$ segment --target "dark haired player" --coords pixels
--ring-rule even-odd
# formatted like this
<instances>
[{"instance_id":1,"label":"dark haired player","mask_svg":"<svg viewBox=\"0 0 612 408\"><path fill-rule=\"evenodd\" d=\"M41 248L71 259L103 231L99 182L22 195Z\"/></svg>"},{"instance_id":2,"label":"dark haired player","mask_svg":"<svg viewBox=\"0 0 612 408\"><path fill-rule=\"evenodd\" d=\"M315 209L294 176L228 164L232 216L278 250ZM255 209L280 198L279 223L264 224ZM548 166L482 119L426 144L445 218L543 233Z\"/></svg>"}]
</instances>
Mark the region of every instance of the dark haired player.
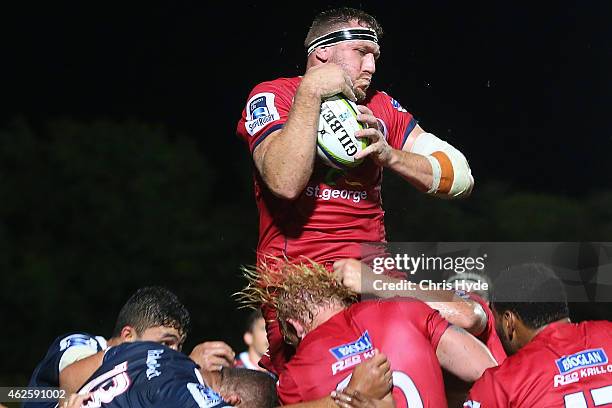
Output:
<instances>
[{"instance_id":1,"label":"dark haired player","mask_svg":"<svg viewBox=\"0 0 612 408\"><path fill-rule=\"evenodd\" d=\"M492 297L492 306L496 321L496 327L505 349L509 356L499 367L488 369L471 389L464 407L471 408L504 407L567 407L578 408L612 406L612 321L586 321L579 323L571 323L563 285L551 269L541 264L524 264L508 269L496 280Z\"/></svg>"},{"instance_id":2,"label":"dark haired player","mask_svg":"<svg viewBox=\"0 0 612 408\"><path fill-rule=\"evenodd\" d=\"M259 366L258 363L261 358L266 352L268 348L268 343L265 328L265 321L260 310L253 310L248 316L246 320L245 329L243 336L243 339L248 348L246 351L240 353L235 360L235 366L256 370L264 370L264 368Z\"/></svg>"},{"instance_id":3,"label":"dark haired player","mask_svg":"<svg viewBox=\"0 0 612 408\"><path fill-rule=\"evenodd\" d=\"M152 341L180 351L187 335L190 323L190 315L186 308L179 300L175 294L163 287L145 287L137 290L123 306L118 315L111 339L107 340L109 348L126 342L145 341ZM104 353L99 352L67 366L59 375L60 386L69 393L75 392L101 365Z\"/></svg>"},{"instance_id":4,"label":"dark haired player","mask_svg":"<svg viewBox=\"0 0 612 408\"><path fill-rule=\"evenodd\" d=\"M122 308L118 316L112 336L107 342L104 337L83 333L71 333L60 336L52 343L43 359L34 370L28 386L33 387L59 387L61 375L64 379L63 385L69 390L76 390L100 364L102 353L107 347L128 341L145 340L154 341L179 350L184 341L189 323L189 314L175 294L162 287L144 287L135 292ZM26 402L22 408L40 408L55 407L55 402Z\"/></svg>"}]
</instances>

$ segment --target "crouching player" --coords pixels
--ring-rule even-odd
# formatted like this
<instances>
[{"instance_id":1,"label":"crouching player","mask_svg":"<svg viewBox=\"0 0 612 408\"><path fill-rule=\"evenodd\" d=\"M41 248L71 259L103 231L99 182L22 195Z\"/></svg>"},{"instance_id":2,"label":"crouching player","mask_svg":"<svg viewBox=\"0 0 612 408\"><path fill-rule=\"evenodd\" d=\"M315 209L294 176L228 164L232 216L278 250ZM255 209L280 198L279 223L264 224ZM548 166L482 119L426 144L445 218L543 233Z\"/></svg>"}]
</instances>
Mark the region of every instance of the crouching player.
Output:
<instances>
[{"instance_id":1,"label":"crouching player","mask_svg":"<svg viewBox=\"0 0 612 408\"><path fill-rule=\"evenodd\" d=\"M84 408L97 407L112 408L129 407L138 408L153 407L176 408L215 408L226 407L273 408L278 406L275 382L267 373L241 368L222 369L213 384L206 384L200 374L198 367L193 361L183 354L159 344L146 342L125 343L111 348L105 354L102 365L79 391L79 395L72 394L62 407L71 408ZM379 397L387 393L391 385L391 375L385 355L380 354L358 367L346 390L347 400L364 395ZM335 406L331 396L310 403L293 406L295 408L322 408ZM225 400L219 394L221 394L230 396Z\"/></svg>"},{"instance_id":2,"label":"crouching player","mask_svg":"<svg viewBox=\"0 0 612 408\"><path fill-rule=\"evenodd\" d=\"M541 264L524 264L508 269L495 282L492 303L498 333L509 356L501 366L487 370L471 389L464 407L469 408L508 407L591 407L612 406L612 321L587 321L575 324L570 322L567 302L563 286L552 270Z\"/></svg>"},{"instance_id":3,"label":"crouching player","mask_svg":"<svg viewBox=\"0 0 612 408\"><path fill-rule=\"evenodd\" d=\"M356 302L357 294L342 285L323 267L314 263L310 265L288 264L281 273L259 269L249 274L250 284L242 291L244 301L254 306L270 303L277 311L283 334L287 342L298 348L280 376L277 389L281 402L286 404L312 400L328 395L334 390L344 388L351 379L351 372L358 363L373 357L377 348L388 356L392 368L393 393L385 396L385 401L395 400L399 407L413 406L434 407L446 406L442 376L440 365L470 383L478 378L485 369L497 365L486 347L466 331L451 325L435 310L416 299ZM263 278L266 284L264 290L260 284Z\"/></svg>"}]
</instances>

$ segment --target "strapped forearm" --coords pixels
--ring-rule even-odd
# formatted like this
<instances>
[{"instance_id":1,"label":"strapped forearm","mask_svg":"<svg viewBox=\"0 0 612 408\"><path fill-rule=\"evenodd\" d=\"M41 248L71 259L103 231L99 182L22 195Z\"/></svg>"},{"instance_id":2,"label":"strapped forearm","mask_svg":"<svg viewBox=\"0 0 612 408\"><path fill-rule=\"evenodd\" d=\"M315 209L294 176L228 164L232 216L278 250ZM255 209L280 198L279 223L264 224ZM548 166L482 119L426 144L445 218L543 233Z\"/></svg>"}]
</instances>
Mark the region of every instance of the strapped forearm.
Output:
<instances>
[{"instance_id":1,"label":"strapped forearm","mask_svg":"<svg viewBox=\"0 0 612 408\"><path fill-rule=\"evenodd\" d=\"M430 187L427 192L440 197L451 198L457 198L467 196L471 193L474 183L470 168L466 158L461 152L448 143L442 140L430 133L423 132L416 137L410 151L417 154L422 155L428 160L431 166L433 177Z\"/></svg>"}]
</instances>

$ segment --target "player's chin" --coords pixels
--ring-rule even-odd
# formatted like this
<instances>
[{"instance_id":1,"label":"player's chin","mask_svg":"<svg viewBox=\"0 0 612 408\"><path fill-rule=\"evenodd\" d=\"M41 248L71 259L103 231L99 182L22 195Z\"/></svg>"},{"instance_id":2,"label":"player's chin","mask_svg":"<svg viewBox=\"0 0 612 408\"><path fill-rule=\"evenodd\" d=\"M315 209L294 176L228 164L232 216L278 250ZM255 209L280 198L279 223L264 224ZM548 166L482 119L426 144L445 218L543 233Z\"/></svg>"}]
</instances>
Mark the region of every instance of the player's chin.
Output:
<instances>
[{"instance_id":1,"label":"player's chin","mask_svg":"<svg viewBox=\"0 0 612 408\"><path fill-rule=\"evenodd\" d=\"M354 93L358 101L362 101L365 99L366 95L367 86L365 87L359 87L359 86L354 88Z\"/></svg>"}]
</instances>

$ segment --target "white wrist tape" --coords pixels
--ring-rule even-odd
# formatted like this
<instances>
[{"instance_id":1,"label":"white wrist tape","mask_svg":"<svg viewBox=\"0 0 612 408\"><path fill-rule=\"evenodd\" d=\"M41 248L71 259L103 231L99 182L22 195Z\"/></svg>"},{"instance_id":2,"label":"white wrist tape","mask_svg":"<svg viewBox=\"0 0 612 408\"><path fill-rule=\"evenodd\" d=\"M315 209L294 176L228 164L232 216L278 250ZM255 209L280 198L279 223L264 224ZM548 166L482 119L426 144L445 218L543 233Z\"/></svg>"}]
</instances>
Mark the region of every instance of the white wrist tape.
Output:
<instances>
[{"instance_id":1,"label":"white wrist tape","mask_svg":"<svg viewBox=\"0 0 612 408\"><path fill-rule=\"evenodd\" d=\"M423 155L429 160L432 167L433 175L433 182L428 194L433 194L450 198L455 198L470 195L474 182L469 165L464 155L448 143L442 140L430 133L422 133L416 137L412 147L411 152Z\"/></svg>"}]
</instances>

